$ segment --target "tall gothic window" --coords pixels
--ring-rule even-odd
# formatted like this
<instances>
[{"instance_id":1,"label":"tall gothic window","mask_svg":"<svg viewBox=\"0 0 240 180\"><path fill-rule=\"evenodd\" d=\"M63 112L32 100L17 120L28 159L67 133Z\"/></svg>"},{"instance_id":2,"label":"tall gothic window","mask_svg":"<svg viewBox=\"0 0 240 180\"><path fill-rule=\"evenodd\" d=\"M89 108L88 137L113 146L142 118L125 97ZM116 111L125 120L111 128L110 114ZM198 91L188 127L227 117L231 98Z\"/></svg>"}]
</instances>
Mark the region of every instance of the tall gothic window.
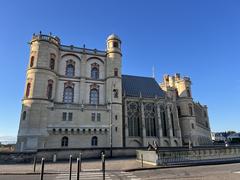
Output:
<instances>
[{"instance_id":1,"label":"tall gothic window","mask_svg":"<svg viewBox=\"0 0 240 180\"><path fill-rule=\"evenodd\" d=\"M67 77L73 77L75 73L75 62L72 60L68 60L66 63L66 73L65 73Z\"/></svg>"},{"instance_id":2,"label":"tall gothic window","mask_svg":"<svg viewBox=\"0 0 240 180\"><path fill-rule=\"evenodd\" d=\"M50 99L52 98L52 94L53 84L53 80L48 80L47 93L47 98Z\"/></svg>"},{"instance_id":3,"label":"tall gothic window","mask_svg":"<svg viewBox=\"0 0 240 180\"><path fill-rule=\"evenodd\" d=\"M34 56L31 56L30 63L30 67L33 67L34 63Z\"/></svg>"},{"instance_id":4,"label":"tall gothic window","mask_svg":"<svg viewBox=\"0 0 240 180\"><path fill-rule=\"evenodd\" d=\"M166 137L167 135L167 126L166 115L164 107L162 107L160 108L161 120L162 128L163 136Z\"/></svg>"},{"instance_id":5,"label":"tall gothic window","mask_svg":"<svg viewBox=\"0 0 240 180\"><path fill-rule=\"evenodd\" d=\"M156 112L154 105L154 103L144 103L144 108L145 122L146 132L146 136L151 136L155 137L157 135L156 132L156 116L155 112Z\"/></svg>"},{"instance_id":6,"label":"tall gothic window","mask_svg":"<svg viewBox=\"0 0 240 180\"><path fill-rule=\"evenodd\" d=\"M74 97L74 85L70 82L68 82L64 84L65 88L64 87L63 102L68 103L73 103Z\"/></svg>"},{"instance_id":7,"label":"tall gothic window","mask_svg":"<svg viewBox=\"0 0 240 180\"><path fill-rule=\"evenodd\" d=\"M128 128L129 136L138 137L140 136L140 106L138 102L127 102L127 107L128 123Z\"/></svg>"},{"instance_id":8,"label":"tall gothic window","mask_svg":"<svg viewBox=\"0 0 240 180\"><path fill-rule=\"evenodd\" d=\"M61 141L61 146L64 147L68 147L68 137L64 136Z\"/></svg>"},{"instance_id":9,"label":"tall gothic window","mask_svg":"<svg viewBox=\"0 0 240 180\"><path fill-rule=\"evenodd\" d=\"M27 84L26 93L26 97L29 97L30 93L31 85L31 83L29 83Z\"/></svg>"},{"instance_id":10,"label":"tall gothic window","mask_svg":"<svg viewBox=\"0 0 240 180\"><path fill-rule=\"evenodd\" d=\"M98 144L98 139L95 135L93 138L92 136L91 145L93 146L97 146Z\"/></svg>"},{"instance_id":11,"label":"tall gothic window","mask_svg":"<svg viewBox=\"0 0 240 180\"><path fill-rule=\"evenodd\" d=\"M174 113L170 112L171 121L172 127L172 131L174 137L175 135L175 130L174 121L173 114Z\"/></svg>"},{"instance_id":12,"label":"tall gothic window","mask_svg":"<svg viewBox=\"0 0 240 180\"><path fill-rule=\"evenodd\" d=\"M99 94L98 89L94 88L95 89L91 89L90 92L90 104L98 104L99 102Z\"/></svg>"},{"instance_id":13,"label":"tall gothic window","mask_svg":"<svg viewBox=\"0 0 240 180\"><path fill-rule=\"evenodd\" d=\"M99 65L97 63L93 63L92 65L91 63L91 78L94 79L99 79Z\"/></svg>"}]
</instances>

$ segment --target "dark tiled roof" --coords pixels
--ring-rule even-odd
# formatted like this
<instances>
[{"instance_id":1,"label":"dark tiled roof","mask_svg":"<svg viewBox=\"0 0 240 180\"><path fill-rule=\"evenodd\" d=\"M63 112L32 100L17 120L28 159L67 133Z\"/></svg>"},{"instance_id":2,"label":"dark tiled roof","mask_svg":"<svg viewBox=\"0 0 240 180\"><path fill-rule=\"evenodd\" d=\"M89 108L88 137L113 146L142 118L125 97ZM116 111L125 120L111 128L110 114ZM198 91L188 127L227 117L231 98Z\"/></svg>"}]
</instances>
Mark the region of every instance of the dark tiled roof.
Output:
<instances>
[{"instance_id":1,"label":"dark tiled roof","mask_svg":"<svg viewBox=\"0 0 240 180\"><path fill-rule=\"evenodd\" d=\"M145 77L126 75L122 75L122 81L123 91L123 95L129 96L132 97L139 97L141 93L142 98L143 97L148 98L160 97L164 97L164 92L160 87L154 78L149 77Z\"/></svg>"}]
</instances>

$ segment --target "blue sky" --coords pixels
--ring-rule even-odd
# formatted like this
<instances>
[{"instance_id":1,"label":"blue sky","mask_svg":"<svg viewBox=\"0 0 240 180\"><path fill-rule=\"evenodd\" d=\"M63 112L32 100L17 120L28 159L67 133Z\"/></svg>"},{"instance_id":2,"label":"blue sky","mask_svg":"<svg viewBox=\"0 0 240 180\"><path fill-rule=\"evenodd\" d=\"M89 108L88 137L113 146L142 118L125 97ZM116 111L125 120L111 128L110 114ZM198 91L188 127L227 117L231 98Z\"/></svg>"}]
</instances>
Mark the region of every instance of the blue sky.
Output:
<instances>
[{"instance_id":1,"label":"blue sky","mask_svg":"<svg viewBox=\"0 0 240 180\"><path fill-rule=\"evenodd\" d=\"M0 98L0 136L7 135L17 136L18 127L25 80L25 76L29 55L29 47L27 43L31 38L32 34L41 31L47 34L51 32L61 38L62 44L80 46L86 43L86 48L95 48L104 50L106 37L113 32L121 36L123 52L123 73L144 76L152 76L152 66L155 65L156 80L161 81L164 74L173 74L177 72L192 78L192 93L195 100L208 105L209 109L210 124L213 131L220 131L231 130L240 131L240 77L239 73L240 65L240 1L236 0L180 0L152 0L144 1L136 0L129 1L125 0L119 1L115 0L103 1L92 0L84 1L71 0L65 1L44 1L28 0L14 1L0 1L0 75L1 79Z\"/></svg>"}]
</instances>

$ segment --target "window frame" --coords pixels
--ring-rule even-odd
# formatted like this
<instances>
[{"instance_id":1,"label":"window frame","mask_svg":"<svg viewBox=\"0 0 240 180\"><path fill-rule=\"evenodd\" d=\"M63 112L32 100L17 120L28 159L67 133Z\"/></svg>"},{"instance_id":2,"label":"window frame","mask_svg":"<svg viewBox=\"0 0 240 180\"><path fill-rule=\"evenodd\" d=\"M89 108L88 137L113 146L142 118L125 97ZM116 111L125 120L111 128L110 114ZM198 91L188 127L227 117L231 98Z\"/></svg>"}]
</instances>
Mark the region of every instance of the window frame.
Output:
<instances>
[{"instance_id":1,"label":"window frame","mask_svg":"<svg viewBox=\"0 0 240 180\"><path fill-rule=\"evenodd\" d=\"M89 92L90 96L89 94L89 100L90 104L95 105L99 104L99 89L97 88L94 88L90 89L90 94ZM95 92L94 94L92 93Z\"/></svg>"},{"instance_id":2,"label":"window frame","mask_svg":"<svg viewBox=\"0 0 240 180\"><path fill-rule=\"evenodd\" d=\"M93 136L91 139L91 145L94 146L98 146L98 137L97 136Z\"/></svg>"},{"instance_id":3,"label":"window frame","mask_svg":"<svg viewBox=\"0 0 240 180\"><path fill-rule=\"evenodd\" d=\"M62 137L61 142L61 147L68 147L69 143L69 138L67 136L63 136L65 137Z\"/></svg>"}]
</instances>

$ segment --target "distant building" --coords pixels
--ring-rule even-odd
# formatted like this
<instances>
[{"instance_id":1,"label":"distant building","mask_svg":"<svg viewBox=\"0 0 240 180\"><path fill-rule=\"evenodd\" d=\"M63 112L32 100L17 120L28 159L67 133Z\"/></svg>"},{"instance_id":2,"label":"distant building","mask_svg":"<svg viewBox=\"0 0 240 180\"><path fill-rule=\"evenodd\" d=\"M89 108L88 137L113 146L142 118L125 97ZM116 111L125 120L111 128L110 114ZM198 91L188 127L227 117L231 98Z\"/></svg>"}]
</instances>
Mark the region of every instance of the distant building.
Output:
<instances>
[{"instance_id":1,"label":"distant building","mask_svg":"<svg viewBox=\"0 0 240 180\"><path fill-rule=\"evenodd\" d=\"M240 143L240 133L234 133L230 135L227 137L227 140L232 143Z\"/></svg>"},{"instance_id":2,"label":"distant building","mask_svg":"<svg viewBox=\"0 0 240 180\"><path fill-rule=\"evenodd\" d=\"M221 141L225 141L227 139L227 135L226 132L213 132L211 133L212 139L213 141L217 142Z\"/></svg>"},{"instance_id":3,"label":"distant building","mask_svg":"<svg viewBox=\"0 0 240 180\"><path fill-rule=\"evenodd\" d=\"M186 77L181 78L179 73L174 76L165 75L161 84L159 85L154 78L128 75L122 75L122 62L121 41L119 37L115 35L111 35L107 38L106 45L106 51L68 46L62 45L59 38L55 36L39 34L33 35L30 45L30 54L25 87L25 91L22 103L22 109L18 134L17 145L17 151L24 151L35 150L39 148L84 148L89 147L93 148L98 147L144 147L155 141L161 146L169 147L186 145L190 142L196 145L202 145L211 143L211 137L207 106L194 102L192 96L190 78Z\"/></svg>"}]
</instances>

